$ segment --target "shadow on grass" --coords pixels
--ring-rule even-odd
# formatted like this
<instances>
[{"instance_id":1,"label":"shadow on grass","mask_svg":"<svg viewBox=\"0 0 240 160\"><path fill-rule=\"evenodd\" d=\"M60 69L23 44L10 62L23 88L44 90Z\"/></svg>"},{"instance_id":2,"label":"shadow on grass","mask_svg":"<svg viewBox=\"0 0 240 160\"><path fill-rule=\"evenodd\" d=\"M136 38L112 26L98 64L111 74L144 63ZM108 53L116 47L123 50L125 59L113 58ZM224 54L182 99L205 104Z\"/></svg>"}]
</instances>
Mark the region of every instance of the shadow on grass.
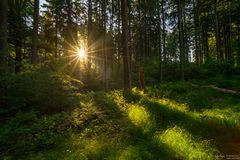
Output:
<instances>
[{"instance_id":1,"label":"shadow on grass","mask_svg":"<svg viewBox=\"0 0 240 160\"><path fill-rule=\"evenodd\" d=\"M221 124L221 120L216 117L213 119L204 119L207 117L195 116L193 112L184 112L180 110L176 110L169 107L170 106L162 105L157 102L152 101L146 98L140 102L142 106L144 106L151 114L155 118L158 123L157 128L163 130L174 124L174 125L181 126L188 130L188 131L194 135L204 139L205 140L213 140L214 144L216 145L218 150L223 154L240 154L239 148L240 142L240 131L239 127L234 127ZM200 113L195 113L198 114Z\"/></svg>"},{"instance_id":2,"label":"shadow on grass","mask_svg":"<svg viewBox=\"0 0 240 160\"><path fill-rule=\"evenodd\" d=\"M157 120L155 115L160 112L153 111L153 114L146 106L135 104L137 103L126 103L126 98L127 96L128 102L129 102L129 95L128 95L124 97L118 92L117 94L112 92L113 95L96 98L98 102L97 104L103 104L105 103L104 107L108 106L118 110L123 116L118 118L127 119L126 123L130 125L132 129L133 128L137 128L136 132L132 134L130 138L134 138L134 141L130 139L132 146L139 148L139 145L146 151L152 155L147 158L143 155L140 156L144 159L156 159L160 158L177 159L189 159L193 158L198 159L202 157L202 159L213 159L215 151L215 150L211 148L209 149L205 148L210 146L205 143L199 141L195 141L188 132L183 130L175 124L165 123L165 125ZM168 111L170 112L175 114L174 117L178 117L180 113L174 113L174 111ZM123 159L129 159L128 157ZM184 143L181 142L183 139Z\"/></svg>"},{"instance_id":3,"label":"shadow on grass","mask_svg":"<svg viewBox=\"0 0 240 160\"><path fill-rule=\"evenodd\" d=\"M120 120L123 122L121 122L119 127L122 128L126 128L128 129L123 131L131 134L125 139L125 143L122 144L124 149L120 150L119 160L120 159L174 159L174 154L171 154L168 152L169 148L168 146L161 143L161 144L157 142L153 139L153 132L151 133L144 133L143 129L135 124L133 122L128 116L127 114L128 114L125 109L126 102L124 102L116 103L112 97L111 97L106 94L95 94L94 98L96 102L96 104L102 104L98 106L98 107L106 113L107 113L109 118L112 120L116 120L116 121ZM126 133L120 133L120 135L124 135ZM117 160L117 157L113 158Z\"/></svg>"}]
</instances>

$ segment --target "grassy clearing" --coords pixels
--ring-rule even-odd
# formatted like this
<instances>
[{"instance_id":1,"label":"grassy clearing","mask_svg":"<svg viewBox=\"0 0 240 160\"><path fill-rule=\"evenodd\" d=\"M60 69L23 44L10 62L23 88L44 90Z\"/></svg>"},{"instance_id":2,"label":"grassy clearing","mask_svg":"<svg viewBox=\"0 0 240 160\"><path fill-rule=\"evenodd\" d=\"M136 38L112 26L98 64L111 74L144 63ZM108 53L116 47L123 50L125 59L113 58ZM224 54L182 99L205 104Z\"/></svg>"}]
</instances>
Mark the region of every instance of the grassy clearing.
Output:
<instances>
[{"instance_id":1,"label":"grassy clearing","mask_svg":"<svg viewBox=\"0 0 240 160\"><path fill-rule=\"evenodd\" d=\"M81 94L80 95L76 89L68 90L58 86L53 86L60 91L64 89L67 96L60 101L64 101L65 107L61 105L61 111L55 109L59 103L59 101L48 103L47 114L41 114L42 110L39 105L31 110L24 109L11 116L10 111L7 117L4 117L0 127L0 139L1 159L68 159L119 159L123 160L148 159L215 159L218 154L240 154L240 110L239 97L235 95L229 95L220 93L210 89L203 88L197 90L187 83L177 82L149 87L147 95L133 88L133 95L123 95L121 91L112 91L107 93L101 92L92 92ZM60 85L71 85L70 80L61 84L61 79L57 79ZM63 97L56 92L50 93L57 98ZM30 104L32 105L39 101L32 100ZM40 91L46 93L47 87ZM48 112L53 106L54 112ZM23 108L27 104L20 104ZM8 113L5 109L3 113Z\"/></svg>"}]
</instances>

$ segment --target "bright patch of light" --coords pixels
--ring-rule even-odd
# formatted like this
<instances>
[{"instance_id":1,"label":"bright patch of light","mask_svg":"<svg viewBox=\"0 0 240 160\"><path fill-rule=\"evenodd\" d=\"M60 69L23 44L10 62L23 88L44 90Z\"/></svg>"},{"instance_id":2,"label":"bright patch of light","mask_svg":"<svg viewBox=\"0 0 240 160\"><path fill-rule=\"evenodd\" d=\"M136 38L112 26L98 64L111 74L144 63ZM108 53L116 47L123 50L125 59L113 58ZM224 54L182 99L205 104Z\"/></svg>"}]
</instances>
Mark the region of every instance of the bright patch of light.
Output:
<instances>
[{"instance_id":1,"label":"bright patch of light","mask_svg":"<svg viewBox=\"0 0 240 160\"><path fill-rule=\"evenodd\" d=\"M86 54L85 50L82 48L81 49L80 47L79 51L78 55L79 53L79 58L84 58Z\"/></svg>"}]
</instances>

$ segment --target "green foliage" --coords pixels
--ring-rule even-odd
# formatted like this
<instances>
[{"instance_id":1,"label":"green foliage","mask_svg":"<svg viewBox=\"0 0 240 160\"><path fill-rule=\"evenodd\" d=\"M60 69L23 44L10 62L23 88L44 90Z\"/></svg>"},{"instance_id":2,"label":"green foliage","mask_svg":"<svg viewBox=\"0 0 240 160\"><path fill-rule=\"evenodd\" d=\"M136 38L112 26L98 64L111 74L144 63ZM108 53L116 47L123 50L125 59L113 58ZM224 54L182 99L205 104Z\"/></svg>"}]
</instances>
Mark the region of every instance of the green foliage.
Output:
<instances>
[{"instance_id":1,"label":"green foliage","mask_svg":"<svg viewBox=\"0 0 240 160\"><path fill-rule=\"evenodd\" d=\"M156 96L170 98L172 97L173 98L176 100L179 100L180 97L178 96L185 94L187 94L192 89L190 84L189 83L181 82L170 82L170 83L155 85L154 87L150 87L149 90L150 92L148 93L152 96Z\"/></svg>"},{"instance_id":2,"label":"green foliage","mask_svg":"<svg viewBox=\"0 0 240 160\"><path fill-rule=\"evenodd\" d=\"M210 63L199 65L195 63L189 63L185 64L185 80L202 80L202 81L210 79L217 79L221 77L226 80L230 78L239 80L239 76L238 78L236 78L239 74L239 67L231 64L234 62L228 61L220 64L220 63L213 61L208 62ZM151 85L155 84L159 82L160 74L160 70L159 65L160 67L159 57L154 56L154 57L144 59L142 66L144 69L145 76L145 80L147 85ZM163 72L163 81L166 82L172 81L176 81L180 80L180 72L181 74L180 66L179 62L166 62L162 64ZM138 71L134 71L133 76L134 81L137 85L138 83Z\"/></svg>"},{"instance_id":3,"label":"green foliage","mask_svg":"<svg viewBox=\"0 0 240 160\"><path fill-rule=\"evenodd\" d=\"M58 72L54 72L46 68L37 68L39 69L28 70L24 72L17 74L10 74L4 75L0 79L1 100L5 107L1 108L1 112L4 113L10 112L18 110L28 110L35 109L40 111L44 113L49 113L65 109L73 104L75 102L72 99L74 91L79 90L74 86L78 86L72 84L81 84L81 82L75 80L63 73Z\"/></svg>"},{"instance_id":4,"label":"green foliage","mask_svg":"<svg viewBox=\"0 0 240 160\"><path fill-rule=\"evenodd\" d=\"M55 146L58 142L59 136L63 135L63 133L67 130L69 126L68 121L66 121L67 115L63 113L56 114L52 116L45 116L41 117L37 112L32 111L26 113L18 112L15 117L10 118L6 123L1 125L0 130L1 130L0 135L0 147L3 155L6 154L11 154L17 156L23 156L23 154L31 153L32 151L39 150L43 148L51 147Z\"/></svg>"}]
</instances>

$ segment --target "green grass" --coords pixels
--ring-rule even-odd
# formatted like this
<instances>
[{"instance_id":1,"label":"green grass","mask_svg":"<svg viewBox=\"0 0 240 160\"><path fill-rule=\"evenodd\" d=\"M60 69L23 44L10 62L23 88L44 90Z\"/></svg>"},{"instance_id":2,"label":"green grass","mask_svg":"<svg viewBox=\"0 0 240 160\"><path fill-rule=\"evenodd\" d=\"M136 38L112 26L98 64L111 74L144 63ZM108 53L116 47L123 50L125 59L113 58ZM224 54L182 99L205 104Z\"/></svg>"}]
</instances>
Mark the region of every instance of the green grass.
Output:
<instances>
[{"instance_id":1,"label":"green grass","mask_svg":"<svg viewBox=\"0 0 240 160\"><path fill-rule=\"evenodd\" d=\"M156 133L155 136L156 141L159 141L159 143L163 143L167 145L170 153L175 153L175 158L194 159L214 159L216 154L219 152L214 148L210 142L210 141L193 138L193 137L188 131L177 126L175 126L175 127L167 129L162 133Z\"/></svg>"},{"instance_id":2,"label":"green grass","mask_svg":"<svg viewBox=\"0 0 240 160\"><path fill-rule=\"evenodd\" d=\"M134 88L132 95L123 95L122 91L96 92L80 93L76 88L70 89L64 87L73 85L70 79L56 77L57 84L53 86L56 91L50 94L55 97L53 102L46 101L41 103L41 105L48 104L48 109L43 106L44 110L36 103L40 101L37 96L27 104L21 103L20 108L35 106L31 109L25 109L19 110L14 114L10 111L5 110L3 113L7 113L2 120L0 128L0 159L35 159L33 160L57 159L71 160L78 159L109 159L113 160L160 159L216 159L216 155L227 154L240 154L240 105L239 97L235 95L223 94L213 90L205 88L197 89L193 87L188 83L178 82L164 84L148 87L148 92L144 93ZM11 79L13 86L19 86L20 92L29 91L22 83L27 79L20 74L20 84ZM10 87L3 89L9 92L8 97L3 98L5 102L14 98L10 91L15 89ZM41 88L39 98L48 96L49 88ZM37 76L33 83L36 84L43 83ZM13 107L18 102L12 102L8 107ZM51 85L52 81L45 76L40 74L44 79L48 79ZM63 91L67 98L56 92ZM19 92L12 92L24 98ZM60 102L54 100L58 98L61 98ZM58 105L62 108L59 110L56 109ZM64 105L59 105L62 101ZM55 112L50 112L52 108ZM21 89L20 85L25 88Z\"/></svg>"}]
</instances>

